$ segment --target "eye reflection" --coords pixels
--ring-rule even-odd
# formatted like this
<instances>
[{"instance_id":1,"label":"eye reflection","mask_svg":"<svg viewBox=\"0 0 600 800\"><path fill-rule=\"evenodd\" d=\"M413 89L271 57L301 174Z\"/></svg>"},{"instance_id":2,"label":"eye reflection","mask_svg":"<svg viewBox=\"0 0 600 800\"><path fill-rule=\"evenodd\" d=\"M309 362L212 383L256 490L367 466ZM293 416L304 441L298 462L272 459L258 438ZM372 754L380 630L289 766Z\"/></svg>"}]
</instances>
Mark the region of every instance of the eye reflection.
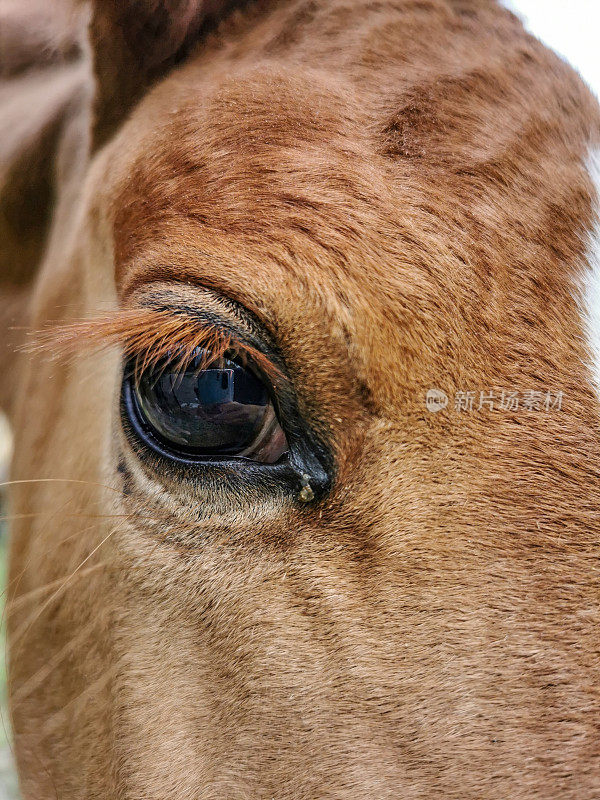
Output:
<instances>
[{"instance_id":1,"label":"eye reflection","mask_svg":"<svg viewBox=\"0 0 600 800\"><path fill-rule=\"evenodd\" d=\"M238 456L265 463L275 463L288 450L285 435L279 424L269 391L261 379L249 368L233 358L223 357L213 360L209 351L198 349L193 359L183 369L177 359L166 360L144 370L137 378L131 378L136 409L143 427L159 440L161 444L183 454L201 456ZM201 369L202 364L208 364L207 368Z\"/></svg>"}]
</instances>

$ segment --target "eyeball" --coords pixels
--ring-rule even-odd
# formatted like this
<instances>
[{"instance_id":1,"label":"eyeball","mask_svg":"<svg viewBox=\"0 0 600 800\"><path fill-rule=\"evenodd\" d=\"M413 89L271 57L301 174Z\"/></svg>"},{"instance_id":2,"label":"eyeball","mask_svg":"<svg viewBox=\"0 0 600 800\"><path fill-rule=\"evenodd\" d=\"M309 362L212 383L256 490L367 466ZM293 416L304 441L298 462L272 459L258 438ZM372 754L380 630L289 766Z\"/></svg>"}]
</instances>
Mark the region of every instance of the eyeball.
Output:
<instances>
[{"instance_id":1,"label":"eyeball","mask_svg":"<svg viewBox=\"0 0 600 800\"><path fill-rule=\"evenodd\" d=\"M236 457L263 463L275 463L287 452L288 446L285 435L280 425L269 389L263 380L248 366L241 363L234 357L220 357L213 360L209 351L198 348L190 362L183 367L176 358L164 360L146 368L139 373L133 368L126 377L133 403L129 413L135 415L134 427L153 442L158 443L163 451L173 455L202 459Z\"/></svg>"}]
</instances>

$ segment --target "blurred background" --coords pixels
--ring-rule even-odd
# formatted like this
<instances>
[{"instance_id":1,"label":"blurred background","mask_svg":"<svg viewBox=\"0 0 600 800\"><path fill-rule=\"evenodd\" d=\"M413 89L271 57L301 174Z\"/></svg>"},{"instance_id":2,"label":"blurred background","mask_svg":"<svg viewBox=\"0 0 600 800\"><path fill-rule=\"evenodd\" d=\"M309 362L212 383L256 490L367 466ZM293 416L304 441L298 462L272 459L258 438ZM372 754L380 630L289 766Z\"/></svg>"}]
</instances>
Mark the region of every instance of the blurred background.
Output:
<instances>
[{"instance_id":1,"label":"blurred background","mask_svg":"<svg viewBox=\"0 0 600 800\"><path fill-rule=\"evenodd\" d=\"M12 448L12 439L7 419L0 413L0 584L2 591L0 598L0 710L1 714L0 725L0 800L14 800L18 798L16 778L13 767L9 739L9 722L6 699L6 665L4 610L4 588L6 583L7 555L7 530L5 494L5 484L8 478L8 471Z\"/></svg>"},{"instance_id":2,"label":"blurred background","mask_svg":"<svg viewBox=\"0 0 600 800\"><path fill-rule=\"evenodd\" d=\"M598 42L600 27L600 3L596 0L523 0L504 0L503 4L521 17L529 31L543 41L575 67L597 96L600 96L600 53Z\"/></svg>"},{"instance_id":3,"label":"blurred background","mask_svg":"<svg viewBox=\"0 0 600 800\"><path fill-rule=\"evenodd\" d=\"M520 16L528 29L574 66L597 95L600 96L600 57L597 39L600 28L600 2L596 0L571 0L567 3L563 0L505 0L504 4ZM1 624L0 631L0 800L17 800L18 796L16 779L12 763L9 735L9 722L6 704L6 663L4 641L4 590L0 597ZM7 532L6 507L3 484L7 479L8 467L12 445L9 427L4 417L0 416L0 586L4 589L6 578Z\"/></svg>"}]
</instances>

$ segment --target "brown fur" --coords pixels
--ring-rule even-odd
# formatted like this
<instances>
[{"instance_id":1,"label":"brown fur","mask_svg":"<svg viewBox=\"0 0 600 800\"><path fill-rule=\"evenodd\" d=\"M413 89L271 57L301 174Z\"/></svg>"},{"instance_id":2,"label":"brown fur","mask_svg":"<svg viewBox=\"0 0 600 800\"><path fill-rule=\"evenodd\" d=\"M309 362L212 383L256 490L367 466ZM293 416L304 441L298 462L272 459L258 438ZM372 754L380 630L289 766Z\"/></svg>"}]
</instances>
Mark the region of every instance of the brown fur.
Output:
<instances>
[{"instance_id":1,"label":"brown fur","mask_svg":"<svg viewBox=\"0 0 600 800\"><path fill-rule=\"evenodd\" d=\"M10 600L11 691L17 755L25 798L124 798L128 800L376 798L594 800L600 793L600 617L597 564L600 553L600 411L591 383L576 292L585 267L585 239L594 221L594 190L585 167L588 148L600 142L598 104L571 69L526 33L513 15L488 0L384 0L380 2L292 0L235 13L151 89L90 163L79 194L59 207L52 238L29 305L31 325L68 324L94 315L139 314L164 286L191 309L230 298L245 306L278 345L304 416L334 454L332 491L319 502L300 504L252 486L242 493L142 462L120 428L118 407L121 360L115 350L53 360L22 356L17 401L14 512ZM563 390L563 409L552 413L427 412L423 395L433 386L447 390ZM114 126L110 111L95 126ZM100 96L108 84L98 68Z\"/></svg>"}]
</instances>

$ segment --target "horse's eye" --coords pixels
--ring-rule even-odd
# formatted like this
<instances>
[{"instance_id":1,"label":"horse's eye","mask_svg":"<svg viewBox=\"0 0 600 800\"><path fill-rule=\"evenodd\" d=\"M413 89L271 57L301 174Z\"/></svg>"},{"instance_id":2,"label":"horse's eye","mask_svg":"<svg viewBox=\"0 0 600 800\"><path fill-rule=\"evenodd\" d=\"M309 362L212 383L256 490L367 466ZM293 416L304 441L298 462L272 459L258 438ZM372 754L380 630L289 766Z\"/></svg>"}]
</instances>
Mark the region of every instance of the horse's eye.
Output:
<instances>
[{"instance_id":1,"label":"horse's eye","mask_svg":"<svg viewBox=\"0 0 600 800\"><path fill-rule=\"evenodd\" d=\"M285 435L279 424L269 391L259 377L249 368L230 358L223 357L211 362L206 351L198 350L195 358L183 369L177 360L163 362L142 371L140 375L127 377L132 402L128 406L128 414L137 418L132 420L136 428L163 451L176 456L205 458L216 457L241 457L264 463L275 463L288 449ZM198 365L207 364L208 368L200 369Z\"/></svg>"}]
</instances>

